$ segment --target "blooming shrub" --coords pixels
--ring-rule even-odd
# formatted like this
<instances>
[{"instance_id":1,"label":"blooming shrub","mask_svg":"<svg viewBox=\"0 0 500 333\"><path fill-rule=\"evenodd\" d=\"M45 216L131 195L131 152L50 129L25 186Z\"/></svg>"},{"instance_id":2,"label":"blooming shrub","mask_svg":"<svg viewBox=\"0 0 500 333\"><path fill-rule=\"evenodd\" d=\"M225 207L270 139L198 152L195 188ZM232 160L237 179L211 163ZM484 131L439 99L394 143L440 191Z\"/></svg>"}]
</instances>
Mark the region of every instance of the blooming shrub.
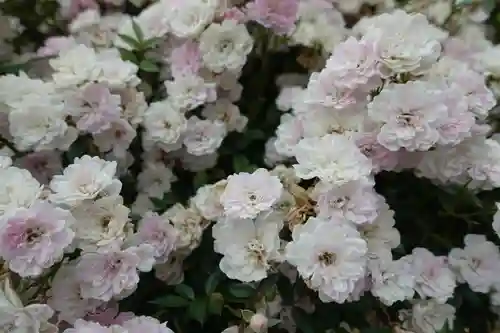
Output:
<instances>
[{"instance_id":1,"label":"blooming shrub","mask_svg":"<svg viewBox=\"0 0 500 333\"><path fill-rule=\"evenodd\" d=\"M0 0L0 118L0 333L185 333L203 330L210 333L319 332L377 333L500 332L500 148L498 100L500 96L500 5L496 1L420 0Z\"/></svg>"}]
</instances>

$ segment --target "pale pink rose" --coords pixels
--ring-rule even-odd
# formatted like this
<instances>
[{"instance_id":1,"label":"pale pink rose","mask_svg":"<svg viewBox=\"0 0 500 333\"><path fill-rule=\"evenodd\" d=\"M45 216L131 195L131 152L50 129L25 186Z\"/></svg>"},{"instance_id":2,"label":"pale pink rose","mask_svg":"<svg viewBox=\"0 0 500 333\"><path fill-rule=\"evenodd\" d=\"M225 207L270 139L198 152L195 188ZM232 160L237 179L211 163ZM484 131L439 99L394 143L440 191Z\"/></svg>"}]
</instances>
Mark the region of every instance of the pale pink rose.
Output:
<instances>
[{"instance_id":1,"label":"pale pink rose","mask_svg":"<svg viewBox=\"0 0 500 333\"><path fill-rule=\"evenodd\" d=\"M158 319L146 316L137 316L123 323L122 326L126 331L128 333L174 333L171 329L166 326L166 323L161 323Z\"/></svg>"},{"instance_id":2,"label":"pale pink rose","mask_svg":"<svg viewBox=\"0 0 500 333\"><path fill-rule=\"evenodd\" d=\"M363 88L368 91L377 87L382 83L380 75L380 64L376 49L377 45L377 41L364 39L360 40L352 37L336 46L332 55L327 61L326 66L324 70L336 78L335 82L337 86L349 89Z\"/></svg>"},{"instance_id":3,"label":"pale pink rose","mask_svg":"<svg viewBox=\"0 0 500 333\"><path fill-rule=\"evenodd\" d=\"M357 103L361 98L357 92L351 89L337 85L337 80L334 74L327 71L323 71L321 72L312 74L306 90L303 97L305 103L311 105L318 107L338 109L344 109Z\"/></svg>"},{"instance_id":4,"label":"pale pink rose","mask_svg":"<svg viewBox=\"0 0 500 333\"><path fill-rule=\"evenodd\" d=\"M279 34L288 34L295 26L299 4L299 0L254 0L246 5L246 11L249 19L253 20L274 31Z\"/></svg>"},{"instance_id":5,"label":"pale pink rose","mask_svg":"<svg viewBox=\"0 0 500 333\"><path fill-rule=\"evenodd\" d=\"M281 118L281 122L276 131L277 137L276 141L274 143L277 152L282 155L286 157L294 157L294 150L296 146L303 137L304 139L304 127L303 120L299 117L293 116L289 114L284 114Z\"/></svg>"},{"instance_id":6,"label":"pale pink rose","mask_svg":"<svg viewBox=\"0 0 500 333\"><path fill-rule=\"evenodd\" d=\"M222 13L222 19L227 20L234 20L238 22L239 23L244 23L247 21L247 17L243 11L236 7L233 7L228 9Z\"/></svg>"},{"instance_id":7,"label":"pale pink rose","mask_svg":"<svg viewBox=\"0 0 500 333\"><path fill-rule=\"evenodd\" d=\"M79 13L84 11L88 9L92 9L99 10L99 6L97 0L59 0L61 14L66 18L72 18L76 17Z\"/></svg>"},{"instance_id":8,"label":"pale pink rose","mask_svg":"<svg viewBox=\"0 0 500 333\"><path fill-rule=\"evenodd\" d=\"M394 152L389 150L380 144L377 140L377 133L366 133L356 140L357 145L365 156L371 159L373 166L374 172L378 172L383 170L390 171L394 169L398 164L398 152Z\"/></svg>"},{"instance_id":9,"label":"pale pink rose","mask_svg":"<svg viewBox=\"0 0 500 333\"><path fill-rule=\"evenodd\" d=\"M93 135L94 143L98 148L102 152L110 153L117 158L122 158L126 157L129 147L133 140L137 135L135 128L127 121L123 119L119 119L116 121L112 122L109 128Z\"/></svg>"},{"instance_id":10,"label":"pale pink rose","mask_svg":"<svg viewBox=\"0 0 500 333\"><path fill-rule=\"evenodd\" d=\"M422 297L420 298L430 297L441 303L445 303L448 299L452 297L456 286L456 280L455 275L452 271L445 256L436 256L428 250L424 248L414 248L411 255L412 265L412 270L416 278L416 282L415 291Z\"/></svg>"},{"instance_id":11,"label":"pale pink rose","mask_svg":"<svg viewBox=\"0 0 500 333\"><path fill-rule=\"evenodd\" d=\"M51 280L51 287L48 293L47 303L57 314L58 321L72 324L77 320L85 317L88 313L92 313L97 308L103 304L103 302L95 299L81 299L79 282L77 278L78 274L74 261L61 265Z\"/></svg>"},{"instance_id":12,"label":"pale pink rose","mask_svg":"<svg viewBox=\"0 0 500 333\"><path fill-rule=\"evenodd\" d=\"M119 308L118 303L114 302L109 302L96 309L95 311L86 315L84 319L98 323L104 326L120 325L136 316L131 312L119 312Z\"/></svg>"},{"instance_id":13,"label":"pale pink rose","mask_svg":"<svg viewBox=\"0 0 500 333\"><path fill-rule=\"evenodd\" d=\"M224 191L220 197L220 202L224 209L224 212L227 217L236 219L241 218L256 218L259 213L271 209L281 196L283 192L283 186L279 178L271 174L265 169L261 168L251 173L241 172L237 174L230 175L227 179L227 184Z\"/></svg>"},{"instance_id":14,"label":"pale pink rose","mask_svg":"<svg viewBox=\"0 0 500 333\"><path fill-rule=\"evenodd\" d=\"M167 261L170 255L175 248L179 234L178 230L171 224L169 220L160 216L153 212L149 212L144 216L139 225L138 231L134 236L134 240L139 244L148 244L154 247L154 254L157 263L163 263Z\"/></svg>"},{"instance_id":15,"label":"pale pink rose","mask_svg":"<svg viewBox=\"0 0 500 333\"><path fill-rule=\"evenodd\" d=\"M318 183L312 192L313 199L317 202L316 207L317 217L327 220L346 220L356 225L360 225L374 222L379 213L381 198L375 191L372 184L361 182L350 182L340 186L333 186L327 183Z\"/></svg>"},{"instance_id":16,"label":"pale pink rose","mask_svg":"<svg viewBox=\"0 0 500 333\"><path fill-rule=\"evenodd\" d=\"M484 76L471 70L458 73L453 76L453 83L457 86L462 97L466 100L469 110L481 119L487 118L489 112L497 103L496 99L492 91L486 85Z\"/></svg>"},{"instance_id":17,"label":"pale pink rose","mask_svg":"<svg viewBox=\"0 0 500 333\"><path fill-rule=\"evenodd\" d=\"M48 184L54 175L60 173L62 169L61 157L60 154L54 151L42 151L30 153L16 160L16 164L20 167L29 171L35 179L36 179L42 184Z\"/></svg>"},{"instance_id":18,"label":"pale pink rose","mask_svg":"<svg viewBox=\"0 0 500 333\"><path fill-rule=\"evenodd\" d=\"M13 215L4 219L1 223L0 236L0 256L8 263L11 270L23 277L34 276L39 276L45 269L49 268L62 259L65 250L72 242L75 233L68 227L75 222L73 217L70 212L56 207L47 202L40 201L34 204L28 209L20 209Z\"/></svg>"},{"instance_id":19,"label":"pale pink rose","mask_svg":"<svg viewBox=\"0 0 500 333\"><path fill-rule=\"evenodd\" d=\"M443 46L443 56L451 57L451 58L462 61L472 66L475 63L474 56L482 50L476 50L466 43L461 39L456 37L452 37L444 41Z\"/></svg>"},{"instance_id":20,"label":"pale pink rose","mask_svg":"<svg viewBox=\"0 0 500 333\"><path fill-rule=\"evenodd\" d=\"M80 291L83 298L92 298L105 301L126 296L135 290L139 281L138 271L150 271L154 263L154 250L152 246L143 243L142 245L128 248L124 250L119 250L102 253L85 253L80 259L77 265L77 269L79 273L78 279L80 282Z\"/></svg>"},{"instance_id":21,"label":"pale pink rose","mask_svg":"<svg viewBox=\"0 0 500 333\"><path fill-rule=\"evenodd\" d=\"M385 87L368 105L368 115L374 121L383 124L377 137L379 143L391 151L397 151L404 149L411 151L427 151L436 144L439 139L439 134L437 130L440 121L448 116L448 108L446 104L445 93L434 85L424 81L411 81L404 84L396 84Z\"/></svg>"},{"instance_id":22,"label":"pale pink rose","mask_svg":"<svg viewBox=\"0 0 500 333\"><path fill-rule=\"evenodd\" d=\"M206 119L199 119L196 115L188 119L188 126L183 139L183 143L188 153L192 155L199 156L207 155L215 153L222 143L227 133L227 129L224 123L218 120L213 121Z\"/></svg>"},{"instance_id":23,"label":"pale pink rose","mask_svg":"<svg viewBox=\"0 0 500 333\"><path fill-rule=\"evenodd\" d=\"M468 110L457 106L448 110L448 117L440 119L437 130L439 134L438 144L447 145L456 145L466 138L471 136L471 130L475 124L476 120L473 113L466 111Z\"/></svg>"},{"instance_id":24,"label":"pale pink rose","mask_svg":"<svg viewBox=\"0 0 500 333\"><path fill-rule=\"evenodd\" d=\"M45 40L44 45L38 49L37 54L40 56L45 57L58 55L61 52L68 50L77 45L76 41L73 37L69 36L54 36L49 38Z\"/></svg>"},{"instance_id":25,"label":"pale pink rose","mask_svg":"<svg viewBox=\"0 0 500 333\"><path fill-rule=\"evenodd\" d=\"M269 319L263 314L261 313L255 313L250 319L249 326L253 331L258 333L265 332L267 331Z\"/></svg>"},{"instance_id":26,"label":"pale pink rose","mask_svg":"<svg viewBox=\"0 0 500 333\"><path fill-rule=\"evenodd\" d=\"M73 328L69 328L65 329L62 333L110 333L114 332L111 329L96 322L83 320L84 319L78 319L74 324Z\"/></svg>"},{"instance_id":27,"label":"pale pink rose","mask_svg":"<svg viewBox=\"0 0 500 333\"><path fill-rule=\"evenodd\" d=\"M81 106L77 112L79 118L76 123L78 129L84 131L95 134L111 128L111 124L120 118L121 110L121 99L119 95L112 94L106 85L98 83L88 85L83 91L80 102Z\"/></svg>"},{"instance_id":28,"label":"pale pink rose","mask_svg":"<svg viewBox=\"0 0 500 333\"><path fill-rule=\"evenodd\" d=\"M367 276L362 278L355 283L354 289L351 294L349 298L349 300L354 301L354 302L359 301L362 296L371 289L372 285L372 279Z\"/></svg>"},{"instance_id":29,"label":"pale pink rose","mask_svg":"<svg viewBox=\"0 0 500 333\"><path fill-rule=\"evenodd\" d=\"M179 46L173 49L169 58L169 62L171 63L171 70L174 77L180 76L186 74L197 74L201 66L201 56L199 48L198 43L191 41L187 41Z\"/></svg>"},{"instance_id":30,"label":"pale pink rose","mask_svg":"<svg viewBox=\"0 0 500 333\"><path fill-rule=\"evenodd\" d=\"M403 149L397 152L398 158L398 164L394 171L400 171L406 169L413 169L417 167L425 154L425 152L418 151L412 152Z\"/></svg>"}]
</instances>

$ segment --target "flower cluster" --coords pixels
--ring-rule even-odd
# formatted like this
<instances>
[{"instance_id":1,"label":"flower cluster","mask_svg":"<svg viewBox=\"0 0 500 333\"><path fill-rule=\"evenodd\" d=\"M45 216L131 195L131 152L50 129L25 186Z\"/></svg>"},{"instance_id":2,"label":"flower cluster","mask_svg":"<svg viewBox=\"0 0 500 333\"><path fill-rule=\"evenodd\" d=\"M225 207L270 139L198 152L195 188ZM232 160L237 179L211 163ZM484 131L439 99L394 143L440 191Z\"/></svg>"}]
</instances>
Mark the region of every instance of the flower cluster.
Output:
<instances>
[{"instance_id":1,"label":"flower cluster","mask_svg":"<svg viewBox=\"0 0 500 333\"><path fill-rule=\"evenodd\" d=\"M500 22L494 22L500 10L492 1L410 0L43 0L27 11L17 0L2 0L0 6L0 115L0 332L61 333L158 333L187 332L202 328L222 333L309 332L358 332L375 327L396 332L428 333L500 329L500 141L497 102L500 97Z\"/></svg>"}]
</instances>

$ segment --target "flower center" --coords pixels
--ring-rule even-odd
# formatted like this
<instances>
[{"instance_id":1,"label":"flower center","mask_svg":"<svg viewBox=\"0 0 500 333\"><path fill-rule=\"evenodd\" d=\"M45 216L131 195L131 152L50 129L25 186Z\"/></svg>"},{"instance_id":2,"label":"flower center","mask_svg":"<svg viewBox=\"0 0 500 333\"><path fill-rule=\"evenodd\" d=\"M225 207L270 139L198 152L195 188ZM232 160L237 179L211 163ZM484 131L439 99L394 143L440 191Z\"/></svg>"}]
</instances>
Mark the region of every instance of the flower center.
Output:
<instances>
[{"instance_id":1,"label":"flower center","mask_svg":"<svg viewBox=\"0 0 500 333\"><path fill-rule=\"evenodd\" d=\"M28 228L25 232L25 239L27 243L32 244L36 242L43 234L43 232L40 228L36 227L37 228Z\"/></svg>"},{"instance_id":2,"label":"flower center","mask_svg":"<svg viewBox=\"0 0 500 333\"><path fill-rule=\"evenodd\" d=\"M325 266L329 266L335 263L337 259L337 255L335 253L331 252L323 252L318 256L318 260Z\"/></svg>"},{"instance_id":3,"label":"flower center","mask_svg":"<svg viewBox=\"0 0 500 333\"><path fill-rule=\"evenodd\" d=\"M101 222L101 226L104 228L108 227L110 222L111 222L112 218L111 216L107 215L105 216L103 216L100 221Z\"/></svg>"},{"instance_id":4,"label":"flower center","mask_svg":"<svg viewBox=\"0 0 500 333\"><path fill-rule=\"evenodd\" d=\"M374 150L373 146L369 145L364 145L363 147L362 145L361 151L364 155L368 157L372 156Z\"/></svg>"},{"instance_id":5,"label":"flower center","mask_svg":"<svg viewBox=\"0 0 500 333\"><path fill-rule=\"evenodd\" d=\"M41 160L36 162L35 162L33 166L36 171L41 172L46 170L48 165L48 162L45 160Z\"/></svg>"},{"instance_id":6,"label":"flower center","mask_svg":"<svg viewBox=\"0 0 500 333\"><path fill-rule=\"evenodd\" d=\"M473 270L477 270L482 263L482 260L478 258L472 258L471 263L470 265Z\"/></svg>"},{"instance_id":7,"label":"flower center","mask_svg":"<svg viewBox=\"0 0 500 333\"><path fill-rule=\"evenodd\" d=\"M415 126L416 124L416 116L409 113L403 113L397 116L397 120L398 124L405 126Z\"/></svg>"},{"instance_id":8,"label":"flower center","mask_svg":"<svg viewBox=\"0 0 500 333\"><path fill-rule=\"evenodd\" d=\"M121 269L123 262L122 258L114 258L109 262L108 266L110 270L115 272Z\"/></svg>"},{"instance_id":9,"label":"flower center","mask_svg":"<svg viewBox=\"0 0 500 333\"><path fill-rule=\"evenodd\" d=\"M340 209L344 207L349 199L350 198L343 196L345 197L339 197L332 200L332 206L335 208Z\"/></svg>"},{"instance_id":10,"label":"flower center","mask_svg":"<svg viewBox=\"0 0 500 333\"><path fill-rule=\"evenodd\" d=\"M256 239L254 239L247 244L247 249L250 255L250 257L254 259L256 263L262 266L267 266L266 254L266 250L264 246L261 242Z\"/></svg>"},{"instance_id":11,"label":"flower center","mask_svg":"<svg viewBox=\"0 0 500 333\"><path fill-rule=\"evenodd\" d=\"M362 238L367 239L372 238L374 233L378 230L378 226L375 224L365 224L361 227L359 231L362 237Z\"/></svg>"},{"instance_id":12,"label":"flower center","mask_svg":"<svg viewBox=\"0 0 500 333\"><path fill-rule=\"evenodd\" d=\"M229 49L231 49L232 45L232 41L228 39L223 39L225 40L221 40L221 41L218 46L219 46L219 50L221 53L225 52Z\"/></svg>"}]
</instances>

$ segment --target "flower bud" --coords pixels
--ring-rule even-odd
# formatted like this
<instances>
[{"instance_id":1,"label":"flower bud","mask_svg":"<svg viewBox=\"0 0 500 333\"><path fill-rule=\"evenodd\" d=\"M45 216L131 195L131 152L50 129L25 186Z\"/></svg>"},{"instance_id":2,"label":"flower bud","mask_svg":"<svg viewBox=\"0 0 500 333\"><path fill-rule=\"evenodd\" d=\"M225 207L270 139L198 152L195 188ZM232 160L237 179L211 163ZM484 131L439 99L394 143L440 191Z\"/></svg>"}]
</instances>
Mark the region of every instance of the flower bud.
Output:
<instances>
[{"instance_id":1,"label":"flower bud","mask_svg":"<svg viewBox=\"0 0 500 333\"><path fill-rule=\"evenodd\" d=\"M249 326L254 332L259 333L265 332L267 331L268 323L268 318L264 315L260 313L257 313L251 317L250 321Z\"/></svg>"}]
</instances>

